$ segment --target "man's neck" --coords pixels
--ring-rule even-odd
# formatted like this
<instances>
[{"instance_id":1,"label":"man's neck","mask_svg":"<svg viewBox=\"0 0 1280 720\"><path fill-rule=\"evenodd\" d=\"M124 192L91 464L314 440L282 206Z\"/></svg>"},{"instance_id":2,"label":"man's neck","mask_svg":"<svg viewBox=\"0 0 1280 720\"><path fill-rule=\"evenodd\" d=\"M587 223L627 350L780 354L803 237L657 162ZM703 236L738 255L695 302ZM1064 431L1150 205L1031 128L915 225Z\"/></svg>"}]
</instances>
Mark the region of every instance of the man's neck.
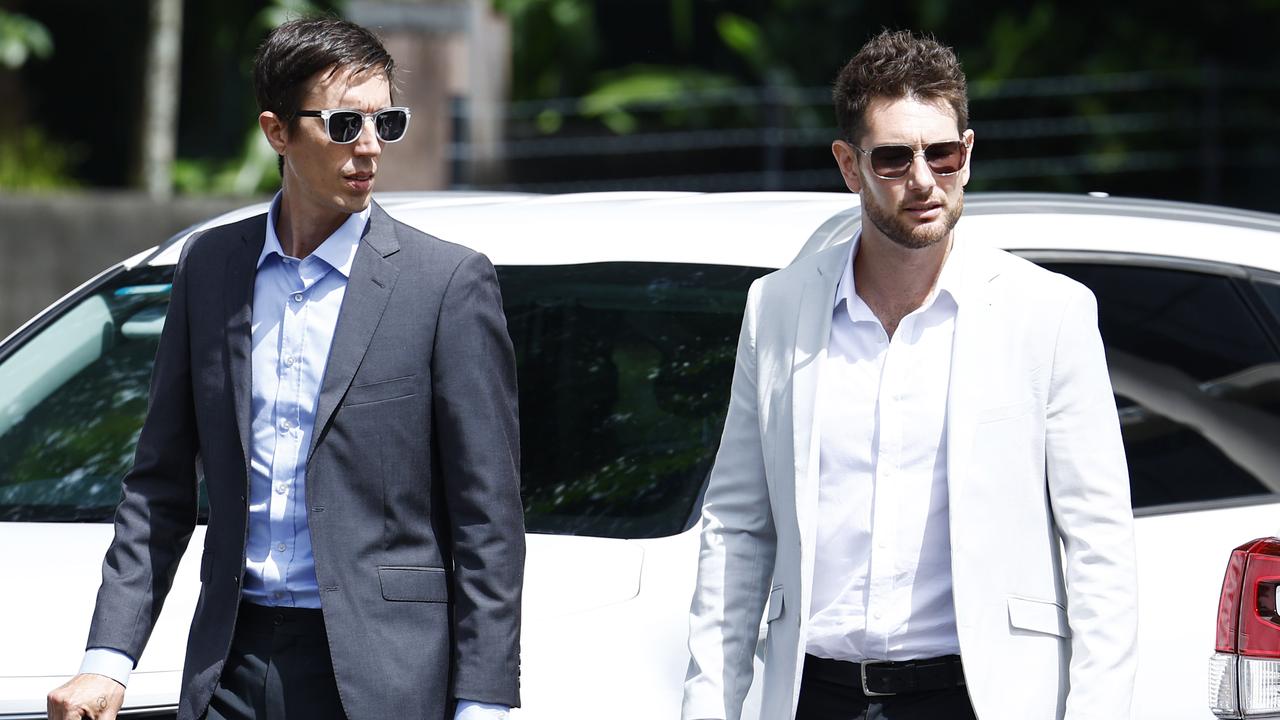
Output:
<instances>
[{"instance_id":1,"label":"man's neck","mask_svg":"<svg viewBox=\"0 0 1280 720\"><path fill-rule=\"evenodd\" d=\"M275 230L282 249L286 255L301 259L306 257L316 250L322 243L349 219L350 215L339 212L320 212L304 207L302 203L292 201L288 191L282 194Z\"/></svg>"},{"instance_id":2,"label":"man's neck","mask_svg":"<svg viewBox=\"0 0 1280 720\"><path fill-rule=\"evenodd\" d=\"M903 247L871 228L864 228L853 264L854 282L857 293L879 319L887 334L891 337L902 319L922 305L935 287L943 265L950 251L954 235L923 249L911 249Z\"/></svg>"}]
</instances>

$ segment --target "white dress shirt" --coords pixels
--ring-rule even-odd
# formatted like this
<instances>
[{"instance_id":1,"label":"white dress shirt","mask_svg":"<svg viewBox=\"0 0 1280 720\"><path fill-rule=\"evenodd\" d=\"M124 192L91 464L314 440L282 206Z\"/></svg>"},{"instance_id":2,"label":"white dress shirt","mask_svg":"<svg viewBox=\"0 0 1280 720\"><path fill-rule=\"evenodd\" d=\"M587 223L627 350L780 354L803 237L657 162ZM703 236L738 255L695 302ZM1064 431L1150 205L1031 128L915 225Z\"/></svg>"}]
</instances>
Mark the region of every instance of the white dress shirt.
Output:
<instances>
[{"instance_id":1,"label":"white dress shirt","mask_svg":"<svg viewBox=\"0 0 1280 720\"><path fill-rule=\"evenodd\" d=\"M946 410L955 322L959 301L958 244L954 245L936 284L920 307L903 318L891 339L873 312L856 293L853 270L860 238L855 238L836 292L828 353L820 371L817 410L820 431L819 490L814 578L806 649L812 655L843 660L905 660L959 653L951 581L947 475Z\"/></svg>"}]
</instances>

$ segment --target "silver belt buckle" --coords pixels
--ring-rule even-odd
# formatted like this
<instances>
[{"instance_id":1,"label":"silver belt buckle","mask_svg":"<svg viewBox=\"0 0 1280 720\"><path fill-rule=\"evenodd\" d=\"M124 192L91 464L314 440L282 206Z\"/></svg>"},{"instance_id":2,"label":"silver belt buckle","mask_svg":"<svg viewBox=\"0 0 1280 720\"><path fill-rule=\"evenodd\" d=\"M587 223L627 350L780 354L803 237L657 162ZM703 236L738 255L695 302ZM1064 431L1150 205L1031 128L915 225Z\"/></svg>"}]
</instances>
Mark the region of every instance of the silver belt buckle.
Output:
<instances>
[{"instance_id":1,"label":"silver belt buckle","mask_svg":"<svg viewBox=\"0 0 1280 720\"><path fill-rule=\"evenodd\" d=\"M868 688L867 679L867 670L868 666L888 664L890 661L876 660L864 661L859 662L861 681L861 688L864 694L869 697L886 696L896 695L898 693L886 692L878 692L872 691Z\"/></svg>"}]
</instances>

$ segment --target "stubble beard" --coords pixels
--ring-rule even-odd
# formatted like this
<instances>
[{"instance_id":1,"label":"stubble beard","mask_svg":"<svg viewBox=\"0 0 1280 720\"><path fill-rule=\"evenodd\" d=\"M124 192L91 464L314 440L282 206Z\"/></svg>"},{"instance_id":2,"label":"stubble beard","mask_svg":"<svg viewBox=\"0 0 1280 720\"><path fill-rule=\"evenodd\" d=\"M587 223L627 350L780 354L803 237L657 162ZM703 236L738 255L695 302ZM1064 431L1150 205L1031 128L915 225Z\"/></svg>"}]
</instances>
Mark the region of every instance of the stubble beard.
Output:
<instances>
[{"instance_id":1,"label":"stubble beard","mask_svg":"<svg viewBox=\"0 0 1280 720\"><path fill-rule=\"evenodd\" d=\"M890 212L874 201L863 203L862 211L868 221L873 225L886 237L899 246L911 250L920 250L931 246L949 237L963 211L964 201L963 193L945 206L940 222L934 222L923 225L913 224L899 214Z\"/></svg>"}]
</instances>

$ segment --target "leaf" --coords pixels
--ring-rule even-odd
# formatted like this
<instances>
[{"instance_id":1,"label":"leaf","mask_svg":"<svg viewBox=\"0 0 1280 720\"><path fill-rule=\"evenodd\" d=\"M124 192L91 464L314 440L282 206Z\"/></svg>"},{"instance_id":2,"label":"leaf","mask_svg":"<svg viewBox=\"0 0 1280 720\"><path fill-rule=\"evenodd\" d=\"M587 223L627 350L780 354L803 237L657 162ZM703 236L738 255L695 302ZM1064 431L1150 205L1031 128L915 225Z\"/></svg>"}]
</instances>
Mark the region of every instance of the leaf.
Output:
<instances>
[{"instance_id":1,"label":"leaf","mask_svg":"<svg viewBox=\"0 0 1280 720\"><path fill-rule=\"evenodd\" d=\"M698 69L651 66L633 66L621 72L606 75L594 90L579 100L579 111L583 116L598 118L617 134L625 134L636 131L639 122L630 111L641 107L657 109L680 107L688 94L733 87L737 84L730 78Z\"/></svg>"},{"instance_id":2,"label":"leaf","mask_svg":"<svg viewBox=\"0 0 1280 720\"><path fill-rule=\"evenodd\" d=\"M539 131L544 134L553 134L558 131L562 127L564 118L562 113L552 109L543 109L537 116L535 121Z\"/></svg>"},{"instance_id":3,"label":"leaf","mask_svg":"<svg viewBox=\"0 0 1280 720\"><path fill-rule=\"evenodd\" d=\"M716 23L717 31L725 45L753 63L763 60L767 54L762 30L758 24L742 16L732 13L723 13L717 19Z\"/></svg>"},{"instance_id":4,"label":"leaf","mask_svg":"<svg viewBox=\"0 0 1280 720\"><path fill-rule=\"evenodd\" d=\"M44 25L26 16L10 13L0 10L0 64L10 69L15 69L24 65L31 56L43 59L49 57L53 50L52 37Z\"/></svg>"}]
</instances>

